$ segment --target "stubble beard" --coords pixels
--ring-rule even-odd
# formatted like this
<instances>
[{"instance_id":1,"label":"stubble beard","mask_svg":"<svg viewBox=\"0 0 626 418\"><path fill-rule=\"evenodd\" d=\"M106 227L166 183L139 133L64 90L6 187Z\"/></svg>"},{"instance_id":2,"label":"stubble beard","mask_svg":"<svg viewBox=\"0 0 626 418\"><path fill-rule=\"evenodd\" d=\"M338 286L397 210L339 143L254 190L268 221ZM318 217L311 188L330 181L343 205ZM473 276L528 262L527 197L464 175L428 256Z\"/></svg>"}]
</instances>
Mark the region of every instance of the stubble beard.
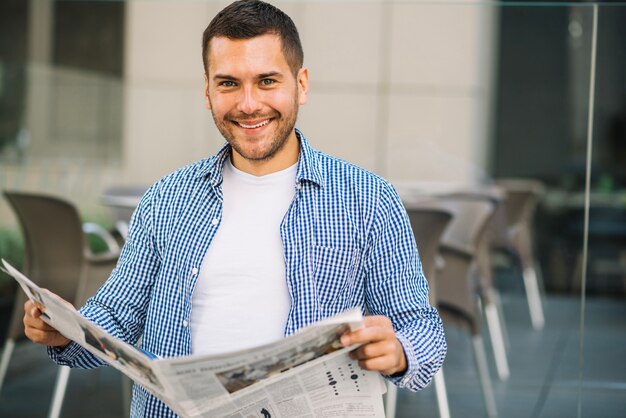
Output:
<instances>
[{"instance_id":1,"label":"stubble beard","mask_svg":"<svg viewBox=\"0 0 626 418\"><path fill-rule=\"evenodd\" d=\"M299 108L296 96L294 102L293 111L288 114L285 118L280 112L274 111L275 115L270 116L274 119L269 123L275 123L278 125L273 137L270 142L269 147L260 153L249 152L244 145L239 142L230 128L231 120L244 119L261 119L267 115L254 114L250 115L244 114L233 115L229 114L225 115L223 119L219 120L211 108L211 112L216 126L222 135L232 148L240 155L247 160L254 161L262 161L269 160L281 150L283 149L289 137L294 130Z\"/></svg>"}]
</instances>

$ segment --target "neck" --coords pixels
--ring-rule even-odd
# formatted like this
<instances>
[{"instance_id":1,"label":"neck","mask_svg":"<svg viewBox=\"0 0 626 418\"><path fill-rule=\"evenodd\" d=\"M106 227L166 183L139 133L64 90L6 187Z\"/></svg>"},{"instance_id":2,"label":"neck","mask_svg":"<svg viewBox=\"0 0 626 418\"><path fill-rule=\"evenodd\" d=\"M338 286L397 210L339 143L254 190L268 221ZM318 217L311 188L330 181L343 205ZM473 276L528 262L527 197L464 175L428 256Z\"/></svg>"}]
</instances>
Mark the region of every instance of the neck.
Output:
<instances>
[{"instance_id":1,"label":"neck","mask_svg":"<svg viewBox=\"0 0 626 418\"><path fill-rule=\"evenodd\" d=\"M300 150L300 145L294 130L281 149L269 158L262 160L253 160L247 159L242 156L232 148L231 161L233 166L242 171L255 176L261 176L280 171L292 166L298 161Z\"/></svg>"}]
</instances>

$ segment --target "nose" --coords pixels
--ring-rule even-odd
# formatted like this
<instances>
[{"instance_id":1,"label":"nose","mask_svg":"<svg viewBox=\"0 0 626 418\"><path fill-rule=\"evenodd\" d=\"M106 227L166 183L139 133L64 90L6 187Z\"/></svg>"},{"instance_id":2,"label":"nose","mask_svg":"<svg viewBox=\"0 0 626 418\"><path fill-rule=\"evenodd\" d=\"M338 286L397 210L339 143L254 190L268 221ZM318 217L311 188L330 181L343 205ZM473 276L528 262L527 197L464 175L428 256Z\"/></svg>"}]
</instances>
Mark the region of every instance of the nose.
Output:
<instances>
[{"instance_id":1,"label":"nose","mask_svg":"<svg viewBox=\"0 0 626 418\"><path fill-rule=\"evenodd\" d=\"M238 103L238 110L243 113L251 115L256 113L257 111L261 110L261 104L259 96L259 92L252 86L249 86L242 89Z\"/></svg>"}]
</instances>

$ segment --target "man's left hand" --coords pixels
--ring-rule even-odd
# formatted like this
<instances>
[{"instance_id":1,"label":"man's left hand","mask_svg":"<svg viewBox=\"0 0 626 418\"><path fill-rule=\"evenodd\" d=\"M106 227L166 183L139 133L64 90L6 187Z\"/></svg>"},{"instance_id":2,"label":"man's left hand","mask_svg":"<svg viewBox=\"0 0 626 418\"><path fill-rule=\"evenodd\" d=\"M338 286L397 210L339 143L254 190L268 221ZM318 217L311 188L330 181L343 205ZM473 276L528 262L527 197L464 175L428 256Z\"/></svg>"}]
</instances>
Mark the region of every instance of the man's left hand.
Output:
<instances>
[{"instance_id":1,"label":"man's left hand","mask_svg":"<svg viewBox=\"0 0 626 418\"><path fill-rule=\"evenodd\" d=\"M386 375L391 375L404 372L407 368L407 362L403 347L397 338L393 329L390 319L384 316L366 316L364 319L364 327L360 329L344 334L341 338L341 342L345 346L358 343L364 344L349 354L354 359L359 360L359 364L362 368L367 370L378 371Z\"/></svg>"}]
</instances>

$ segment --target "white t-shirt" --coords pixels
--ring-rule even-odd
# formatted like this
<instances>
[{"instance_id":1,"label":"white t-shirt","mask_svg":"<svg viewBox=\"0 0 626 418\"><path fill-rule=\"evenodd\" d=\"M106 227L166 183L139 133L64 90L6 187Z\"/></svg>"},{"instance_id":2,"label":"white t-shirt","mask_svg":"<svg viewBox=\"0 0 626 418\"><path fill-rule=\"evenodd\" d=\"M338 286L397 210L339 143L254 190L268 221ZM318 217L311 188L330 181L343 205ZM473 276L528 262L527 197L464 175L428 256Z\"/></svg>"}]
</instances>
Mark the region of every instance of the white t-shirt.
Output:
<instances>
[{"instance_id":1,"label":"white t-shirt","mask_svg":"<svg viewBox=\"0 0 626 418\"><path fill-rule=\"evenodd\" d=\"M279 227L294 197L297 164L276 173L258 177L235 169L229 159L224 164L222 189L224 198L222 219L217 232L204 258L192 297L191 330L192 354L213 354L253 347L282 338L291 302L286 281L284 254Z\"/></svg>"}]
</instances>

